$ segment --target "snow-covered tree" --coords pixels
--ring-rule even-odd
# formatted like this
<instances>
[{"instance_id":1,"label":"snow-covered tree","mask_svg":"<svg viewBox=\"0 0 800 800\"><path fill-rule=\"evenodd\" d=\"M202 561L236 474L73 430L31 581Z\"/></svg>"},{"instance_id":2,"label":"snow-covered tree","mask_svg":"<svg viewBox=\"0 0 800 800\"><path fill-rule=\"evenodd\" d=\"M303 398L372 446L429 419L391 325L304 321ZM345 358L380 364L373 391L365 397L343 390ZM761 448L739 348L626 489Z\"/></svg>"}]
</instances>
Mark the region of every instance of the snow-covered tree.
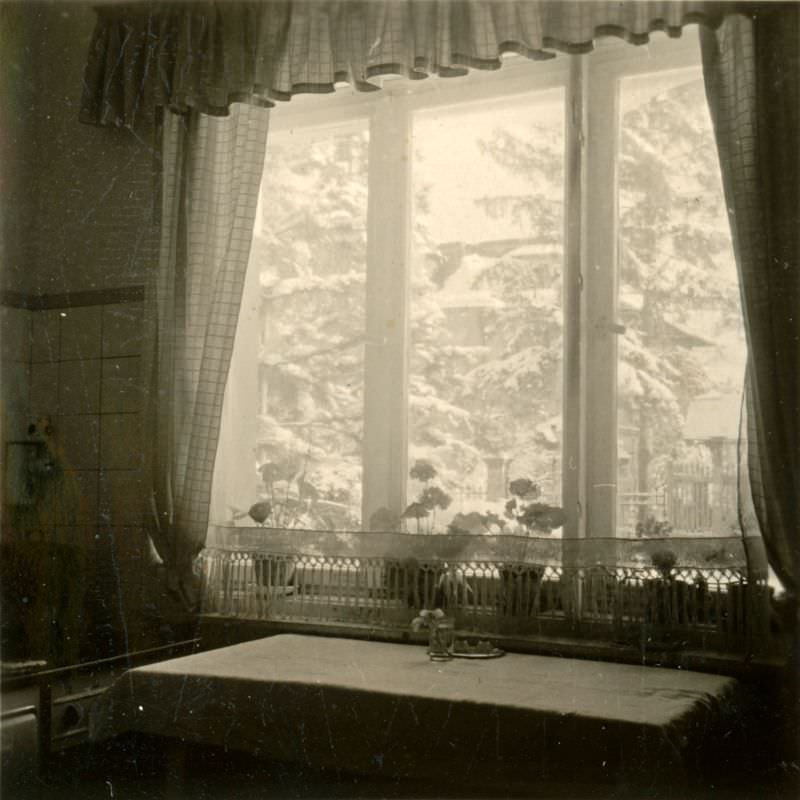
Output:
<instances>
[{"instance_id":1,"label":"snow-covered tree","mask_svg":"<svg viewBox=\"0 0 800 800\"><path fill-rule=\"evenodd\" d=\"M486 238L444 243L428 203L429 186L416 185L410 315L409 462L422 457L435 465L443 489L455 496L463 488L486 489L487 463L512 463L509 478L558 476L561 445L561 404L563 240L563 122L555 116L530 122L526 130L501 126L481 143L483 157L493 162L497 178L477 202L486 219ZM263 222L254 244L262 288L261 399L259 466L274 464L266 473L331 503L340 503L354 519L360 507L363 394L363 358L368 150L366 132L292 144L273 138L262 198ZM737 291L714 146L700 77L669 85L637 103L623 103L619 169L619 312L627 330L619 339L619 402L621 423L636 432L637 490L652 489L652 465L668 456L679 443L689 401L710 389L725 388L726 376L709 370L707 352L714 340L734 335L738 325ZM493 220L515 223L519 235L511 240L492 232ZM558 478L547 487L548 501L558 500ZM411 481L409 500L422 488Z\"/></svg>"},{"instance_id":2,"label":"snow-covered tree","mask_svg":"<svg viewBox=\"0 0 800 800\"><path fill-rule=\"evenodd\" d=\"M714 141L711 135L702 79L698 77L679 84L625 110L622 117L619 171L620 310L628 330L620 340L619 391L620 418L638 429L637 482L640 492L652 489L652 467L667 460L679 445L685 416L690 400L713 389L735 391L740 388L709 374L706 362L708 349L718 337L735 335L741 324L734 263Z\"/></svg>"},{"instance_id":3,"label":"snow-covered tree","mask_svg":"<svg viewBox=\"0 0 800 800\"><path fill-rule=\"evenodd\" d=\"M535 124L524 141L507 130L497 130L491 141L480 143L484 158L496 161L499 191L478 201L487 218L486 243L439 250L439 257L412 265L411 453L434 461L447 490L472 489L477 496L487 488L487 462L511 463L516 477L551 478L560 456L560 379L562 338L561 287L563 188L563 133L560 122ZM491 219L512 218L524 236L498 245ZM503 179L509 172L525 176L526 193L510 193L514 183ZM482 511L486 500L475 496L475 505ZM557 495L559 486L548 486Z\"/></svg>"},{"instance_id":4,"label":"snow-covered tree","mask_svg":"<svg viewBox=\"0 0 800 800\"><path fill-rule=\"evenodd\" d=\"M696 77L666 88L623 111L620 127L619 198L619 312L627 330L619 340L619 410L621 423L637 430L637 491L653 490L653 463L662 462L680 447L682 428L689 401L707 391L735 389L730 379L710 374L707 356L717 337L736 338L740 324L737 286L714 141L711 134L701 78ZM523 440L541 430L543 416L556 411L542 403L542 391L551 386L561 347L560 301L548 301L550 320L538 307L533 286L537 278L528 266L518 275L501 258L490 272L501 283L503 296L513 295L528 302L514 314L504 314L505 348L502 355L476 369L489 393L495 387L525 386L525 394L493 392L492 403L505 405L518 424ZM560 237L561 160L547 131L534 127L524 139L501 130L485 143L485 149L507 173L530 175L537 190L523 197L494 194L481 201L490 215L512 215L528 219L532 229L550 236L554 244ZM560 291L561 258L553 252L550 288L554 295Z\"/></svg>"},{"instance_id":5,"label":"snow-covered tree","mask_svg":"<svg viewBox=\"0 0 800 800\"><path fill-rule=\"evenodd\" d=\"M255 267L258 269L261 285L260 391L258 466L274 465L263 472L265 496L269 496L277 483L279 496L301 494L324 500L337 524L354 524L361 504L361 442L363 429L363 342L365 328L365 294L367 133L336 135L309 143L272 140L262 189L263 216L254 241ZM341 513L333 515L329 509L341 504Z\"/></svg>"}]
</instances>

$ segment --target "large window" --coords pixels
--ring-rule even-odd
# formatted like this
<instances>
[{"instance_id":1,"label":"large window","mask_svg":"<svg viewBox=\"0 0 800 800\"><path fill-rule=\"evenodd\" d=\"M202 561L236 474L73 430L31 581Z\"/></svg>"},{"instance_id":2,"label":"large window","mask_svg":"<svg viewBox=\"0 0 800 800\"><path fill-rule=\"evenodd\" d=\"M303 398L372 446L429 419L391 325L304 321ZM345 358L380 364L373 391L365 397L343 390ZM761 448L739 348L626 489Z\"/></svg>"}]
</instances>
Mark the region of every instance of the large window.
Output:
<instances>
[{"instance_id":1,"label":"large window","mask_svg":"<svg viewBox=\"0 0 800 800\"><path fill-rule=\"evenodd\" d=\"M646 48L609 44L588 55L534 63L509 57L501 71L442 80L384 79L382 92L296 98L274 110L245 305L239 329L218 463L215 520L253 524L246 510L258 500L270 507L264 525L326 529L405 529L411 531L528 532L575 537L729 532L739 395L744 351L736 280L715 149L703 93L696 36L689 30L679 42L663 39ZM528 505L565 509L557 524L531 525L506 510L512 484Z\"/></svg>"}]
</instances>

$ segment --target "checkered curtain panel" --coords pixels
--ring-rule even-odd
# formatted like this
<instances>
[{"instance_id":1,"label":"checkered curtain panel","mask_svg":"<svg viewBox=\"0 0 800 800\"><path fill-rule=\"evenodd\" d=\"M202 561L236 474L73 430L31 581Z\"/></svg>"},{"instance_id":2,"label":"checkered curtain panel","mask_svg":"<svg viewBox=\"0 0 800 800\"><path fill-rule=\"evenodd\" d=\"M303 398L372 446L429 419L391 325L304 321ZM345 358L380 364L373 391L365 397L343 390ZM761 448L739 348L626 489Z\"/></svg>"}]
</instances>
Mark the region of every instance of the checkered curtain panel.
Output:
<instances>
[{"instance_id":1,"label":"checkered curtain panel","mask_svg":"<svg viewBox=\"0 0 800 800\"><path fill-rule=\"evenodd\" d=\"M707 94L714 124L737 263L748 344L747 402L748 469L752 500L772 567L788 589L796 592L800 585L800 169L800 8L797 4L763 5L754 17L732 16L716 31L703 31L701 38Z\"/></svg>"},{"instance_id":2,"label":"checkered curtain panel","mask_svg":"<svg viewBox=\"0 0 800 800\"><path fill-rule=\"evenodd\" d=\"M271 105L273 100L287 100L295 93L332 91L336 82L347 81L362 91L376 88L369 80L378 74L399 73L415 79L433 73L445 76L463 74L466 68L497 69L503 52L516 52L531 58L549 58L554 49L576 53L591 51L594 37L615 35L635 44L647 43L650 31L663 30L676 37L690 21L718 25L726 12L736 8L736 3L626 0L622 2L547 0L312 0L273 2L139 3L101 5L85 72L80 119L93 124L135 125L140 115L159 104L178 111L190 108L223 115L231 102Z\"/></svg>"},{"instance_id":3,"label":"checkered curtain panel","mask_svg":"<svg viewBox=\"0 0 800 800\"><path fill-rule=\"evenodd\" d=\"M150 535L170 574L183 591L190 585L192 558L205 542L213 471L219 433L222 404L240 308L266 148L268 111L260 107L233 104L228 117L216 118L194 112L181 116L166 112L163 129L162 233L159 266L147 291L145 370L146 390L145 445L147 500L146 518Z\"/></svg>"}]
</instances>

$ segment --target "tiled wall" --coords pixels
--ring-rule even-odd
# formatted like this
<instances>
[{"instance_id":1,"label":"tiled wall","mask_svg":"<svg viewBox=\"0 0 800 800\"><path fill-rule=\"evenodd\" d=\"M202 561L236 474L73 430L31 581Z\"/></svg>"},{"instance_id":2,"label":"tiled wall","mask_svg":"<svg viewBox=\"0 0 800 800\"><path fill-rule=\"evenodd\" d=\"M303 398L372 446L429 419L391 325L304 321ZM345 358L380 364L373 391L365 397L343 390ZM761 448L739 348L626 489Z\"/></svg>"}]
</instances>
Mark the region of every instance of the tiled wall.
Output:
<instances>
[{"instance_id":1,"label":"tiled wall","mask_svg":"<svg viewBox=\"0 0 800 800\"><path fill-rule=\"evenodd\" d=\"M85 524L107 526L139 524L139 486L142 454L140 412L142 396L140 378L142 311L141 302L32 312L29 413L33 418L48 414L52 418L66 465L73 470L84 500L82 512Z\"/></svg>"},{"instance_id":2,"label":"tiled wall","mask_svg":"<svg viewBox=\"0 0 800 800\"><path fill-rule=\"evenodd\" d=\"M2 448L10 441L25 441L31 416L50 415L80 495L79 525L61 534L85 548L95 572L95 604L110 626L124 630L116 645L132 648L139 601L152 603L158 589L146 584L153 572L140 522L141 302L112 302L107 295L136 287L139 295L158 259L159 227L153 206L157 172L157 139L144 114L138 119L136 131L88 126L78 122L83 70L96 20L94 4L87 2L59 3L8 3L4 15L15 34L8 39L0 85L7 89L0 149L0 169L8 221L3 232L0 284L3 302L27 308L0 306ZM9 514L2 519L2 536L9 535ZM96 294L85 303L76 294ZM69 302L51 302L63 295Z\"/></svg>"},{"instance_id":3,"label":"tiled wall","mask_svg":"<svg viewBox=\"0 0 800 800\"><path fill-rule=\"evenodd\" d=\"M147 573L152 567L140 519L142 448L141 423L142 393L141 370L142 302L129 302L34 311L2 307L2 362L4 442L27 440L29 423L48 416L53 424L61 462L77 485L79 498L77 526L58 530L58 537L85 549L90 571L84 577L94 627L108 628L110 637L134 638L124 646L150 644L140 636L144 628L141 611L145 598ZM119 649L119 640L108 649Z\"/></svg>"}]
</instances>

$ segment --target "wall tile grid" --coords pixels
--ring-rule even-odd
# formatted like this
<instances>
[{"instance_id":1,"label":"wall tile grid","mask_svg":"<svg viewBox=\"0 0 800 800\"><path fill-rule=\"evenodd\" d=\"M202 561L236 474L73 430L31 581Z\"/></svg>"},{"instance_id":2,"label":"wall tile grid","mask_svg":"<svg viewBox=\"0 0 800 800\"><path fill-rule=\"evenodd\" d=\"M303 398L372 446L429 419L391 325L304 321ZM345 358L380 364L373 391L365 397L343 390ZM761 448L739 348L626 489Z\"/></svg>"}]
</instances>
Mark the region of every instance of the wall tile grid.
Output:
<instances>
[{"instance_id":1,"label":"wall tile grid","mask_svg":"<svg viewBox=\"0 0 800 800\"><path fill-rule=\"evenodd\" d=\"M89 612L95 633L107 627L110 641L124 629L126 644L107 645L110 649L134 645L133 639L141 639L141 605L147 594L149 554L140 518L142 450L141 431L142 388L141 358L143 305L138 301L37 311L2 306L3 442L28 440L28 424L49 416L55 430L56 444L76 501L75 526L57 528L58 539L80 545L87 558L86 586L92 588Z\"/></svg>"},{"instance_id":2,"label":"wall tile grid","mask_svg":"<svg viewBox=\"0 0 800 800\"><path fill-rule=\"evenodd\" d=\"M3 377L6 426L5 440L26 440L28 423L44 416L52 418L61 460L76 483L80 497L79 526L90 529L137 525L140 521L138 486L141 480L141 358L142 302L134 302L39 311L3 307Z\"/></svg>"}]
</instances>

